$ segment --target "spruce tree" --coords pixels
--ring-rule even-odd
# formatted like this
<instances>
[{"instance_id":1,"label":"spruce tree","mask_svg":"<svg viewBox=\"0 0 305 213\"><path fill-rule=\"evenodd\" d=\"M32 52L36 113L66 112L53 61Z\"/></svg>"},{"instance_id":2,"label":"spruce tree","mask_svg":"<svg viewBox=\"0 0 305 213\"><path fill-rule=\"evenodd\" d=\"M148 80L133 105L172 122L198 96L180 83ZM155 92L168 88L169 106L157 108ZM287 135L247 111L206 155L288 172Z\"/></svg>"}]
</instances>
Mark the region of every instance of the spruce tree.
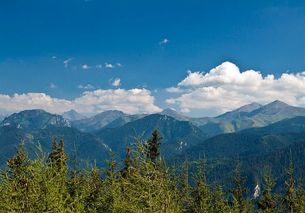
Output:
<instances>
[{"instance_id":1,"label":"spruce tree","mask_svg":"<svg viewBox=\"0 0 305 213\"><path fill-rule=\"evenodd\" d=\"M241 176L241 171L240 164L238 161L236 168L234 172L233 183L233 188L231 191L231 192L233 199L233 206L236 212L241 213L247 212L247 206L245 196L246 190L244 187L245 178Z\"/></svg>"},{"instance_id":2,"label":"spruce tree","mask_svg":"<svg viewBox=\"0 0 305 213\"><path fill-rule=\"evenodd\" d=\"M154 130L150 139L147 141L146 146L146 154L148 159L149 159L155 164L158 157L159 157L160 153L160 145L161 145L160 141L162 138L158 130Z\"/></svg>"},{"instance_id":3,"label":"spruce tree","mask_svg":"<svg viewBox=\"0 0 305 213\"><path fill-rule=\"evenodd\" d=\"M263 212L268 213L272 213L276 211L275 209L276 207L276 199L272 192L275 185L275 181L273 179L271 172L271 170L268 170L264 175L264 189L261 198L258 202L257 204L259 209Z\"/></svg>"},{"instance_id":4,"label":"spruce tree","mask_svg":"<svg viewBox=\"0 0 305 213\"><path fill-rule=\"evenodd\" d=\"M225 199L224 193L222 187L219 185L218 185L214 188L213 192L210 192L211 196L210 194L211 198L212 196L210 206L209 213L216 213L225 212L229 212L229 207Z\"/></svg>"},{"instance_id":5,"label":"spruce tree","mask_svg":"<svg viewBox=\"0 0 305 213\"><path fill-rule=\"evenodd\" d=\"M189 162L186 160L182 165L182 170L180 176L180 199L182 203L182 207L183 207L185 212L189 212L190 210L191 197L190 196L191 189L189 181Z\"/></svg>"},{"instance_id":6,"label":"spruce tree","mask_svg":"<svg viewBox=\"0 0 305 213\"><path fill-rule=\"evenodd\" d=\"M291 157L290 159L289 166L287 170L287 177L285 183L285 187L286 191L283 199L283 203L285 212L293 213L296 212L298 203L296 195L295 183L294 176L294 168L293 163Z\"/></svg>"},{"instance_id":7,"label":"spruce tree","mask_svg":"<svg viewBox=\"0 0 305 213\"><path fill-rule=\"evenodd\" d=\"M129 174L132 163L131 150L129 147L126 150L126 155L124 161L124 167L121 172L122 176L122 177L126 178L128 175Z\"/></svg>"},{"instance_id":8,"label":"spruce tree","mask_svg":"<svg viewBox=\"0 0 305 213\"><path fill-rule=\"evenodd\" d=\"M7 161L8 170L5 176L5 180L7 184L7 198L10 203L6 203L7 207L8 207L7 211L26 212L31 211L33 203L31 198L33 194L33 173L30 158L29 160L27 152L23 143L21 143L18 148L16 154L12 158Z\"/></svg>"},{"instance_id":9,"label":"spruce tree","mask_svg":"<svg viewBox=\"0 0 305 213\"><path fill-rule=\"evenodd\" d=\"M204 160L200 160L197 164L197 172L194 178L195 184L194 188L192 192L192 200L193 198L192 205L192 212L200 213L201 212L209 212L210 206L210 193L206 180L206 176L205 171L206 163Z\"/></svg>"}]
</instances>

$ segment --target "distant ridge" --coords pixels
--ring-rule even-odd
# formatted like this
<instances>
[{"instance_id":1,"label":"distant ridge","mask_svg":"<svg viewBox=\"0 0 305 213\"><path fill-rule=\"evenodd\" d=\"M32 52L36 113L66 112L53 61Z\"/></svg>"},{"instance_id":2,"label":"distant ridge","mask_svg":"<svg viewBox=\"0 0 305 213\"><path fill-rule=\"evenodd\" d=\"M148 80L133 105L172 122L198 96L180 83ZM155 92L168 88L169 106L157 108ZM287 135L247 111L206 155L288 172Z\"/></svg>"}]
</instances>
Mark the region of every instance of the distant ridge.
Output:
<instances>
[{"instance_id":1,"label":"distant ridge","mask_svg":"<svg viewBox=\"0 0 305 213\"><path fill-rule=\"evenodd\" d=\"M135 138L139 137L142 139L146 139L151 136L152 130L158 129L163 137L162 142L162 150L168 154L166 155L173 155L180 152L185 148L204 140L206 137L199 128L193 125L187 121L180 121L172 117L167 115L156 114L152 114L128 123L124 125L114 129L106 128L100 130L94 133L104 142L108 144L110 148L120 156L123 157L125 153L125 148L135 143Z\"/></svg>"},{"instance_id":2,"label":"distant ridge","mask_svg":"<svg viewBox=\"0 0 305 213\"><path fill-rule=\"evenodd\" d=\"M272 102L265 105L262 105L255 103L243 106L233 111L227 112L212 119L201 126L202 131L205 132L211 136L219 134L224 133L236 132L245 129L255 127L262 127L285 119L292 118L298 116L305 116L305 108L291 106L281 101L277 100Z\"/></svg>"},{"instance_id":3,"label":"distant ridge","mask_svg":"<svg viewBox=\"0 0 305 213\"><path fill-rule=\"evenodd\" d=\"M214 118L221 120L234 119L239 118L246 114L262 107L262 105L257 103L252 103L243 106L235 110L228 112L225 113Z\"/></svg>"},{"instance_id":4,"label":"distant ridge","mask_svg":"<svg viewBox=\"0 0 305 213\"><path fill-rule=\"evenodd\" d=\"M189 120L189 117L186 116L181 113L177 112L175 109L168 108L164 109L162 112L158 113L162 115L167 115L172 117L178 120L186 121Z\"/></svg>"},{"instance_id":5,"label":"distant ridge","mask_svg":"<svg viewBox=\"0 0 305 213\"><path fill-rule=\"evenodd\" d=\"M188 121L202 130L206 134L211 137L211 136L223 133L236 132L245 129L255 127L263 127L281 120L298 116L305 116L305 108L292 106L278 100L273 101L273 102L263 105L254 102L240 107L236 109L214 117L192 118L179 112L174 109L168 108L157 114L169 116L180 121ZM64 120L63 122L82 131L89 132L97 131L103 128L116 128L149 115L150 114L138 114L130 115L118 110L109 110L98 114L88 118L73 110L63 113ZM33 110L35 111L48 113L42 110ZM56 122L54 117L52 122ZM7 125L10 122L6 122Z\"/></svg>"},{"instance_id":6,"label":"distant ridge","mask_svg":"<svg viewBox=\"0 0 305 213\"><path fill-rule=\"evenodd\" d=\"M83 115L74 110L69 110L71 111L68 111L62 114L63 117L68 120L73 121L84 119L87 117Z\"/></svg>"},{"instance_id":7,"label":"distant ridge","mask_svg":"<svg viewBox=\"0 0 305 213\"><path fill-rule=\"evenodd\" d=\"M119 118L128 115L121 111L115 110L110 110L98 114L92 117L79 120L73 122L73 126L81 130L82 131L87 131L87 132L91 131L95 131L100 129L106 126L115 120Z\"/></svg>"},{"instance_id":8,"label":"distant ridge","mask_svg":"<svg viewBox=\"0 0 305 213\"><path fill-rule=\"evenodd\" d=\"M62 116L49 113L43 110L37 109L35 110L28 110L22 111L18 113L15 113L7 117L0 123L0 127L7 126L13 126L17 128L26 129L44 129L48 127L48 126L61 127L71 127L71 126L70 122L62 117Z\"/></svg>"}]
</instances>

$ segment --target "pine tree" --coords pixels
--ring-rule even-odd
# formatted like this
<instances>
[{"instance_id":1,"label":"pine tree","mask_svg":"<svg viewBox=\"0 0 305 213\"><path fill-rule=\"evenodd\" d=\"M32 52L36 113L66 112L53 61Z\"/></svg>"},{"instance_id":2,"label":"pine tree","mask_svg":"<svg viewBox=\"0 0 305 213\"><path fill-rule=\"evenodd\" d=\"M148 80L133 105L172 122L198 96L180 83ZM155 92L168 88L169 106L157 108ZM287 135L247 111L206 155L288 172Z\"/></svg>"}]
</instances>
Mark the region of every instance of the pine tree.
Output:
<instances>
[{"instance_id":1,"label":"pine tree","mask_svg":"<svg viewBox=\"0 0 305 213\"><path fill-rule=\"evenodd\" d=\"M302 180L299 180L299 181L296 192L297 201L298 205L297 208L297 212L303 213L304 211L305 213L305 191L304 187L303 183L304 184Z\"/></svg>"},{"instance_id":2,"label":"pine tree","mask_svg":"<svg viewBox=\"0 0 305 213\"><path fill-rule=\"evenodd\" d=\"M45 181L46 201L48 204L48 209L45 211L65 211L68 207L67 202L72 199L69 194L68 181L67 155L64 150L64 141L62 138L58 143L55 138L52 142L52 148L47 160L47 168Z\"/></svg>"},{"instance_id":3,"label":"pine tree","mask_svg":"<svg viewBox=\"0 0 305 213\"><path fill-rule=\"evenodd\" d=\"M285 211L286 212L292 213L296 212L298 203L297 201L295 185L294 174L294 168L291 157L290 160L289 166L287 170L287 178L285 182L285 188L286 190L285 195L283 199L283 203Z\"/></svg>"},{"instance_id":4,"label":"pine tree","mask_svg":"<svg viewBox=\"0 0 305 213\"><path fill-rule=\"evenodd\" d=\"M189 212L190 210L191 197L190 196L191 188L189 182L189 163L187 160L183 163L182 168L182 169L180 177L180 190L179 195L180 193L180 199L182 203L182 207L184 208L184 212Z\"/></svg>"},{"instance_id":5,"label":"pine tree","mask_svg":"<svg viewBox=\"0 0 305 213\"><path fill-rule=\"evenodd\" d=\"M7 198L9 199L5 201L10 203L6 203L7 211L28 212L32 209L33 205L31 197L33 196L32 191L33 193L33 175L31 162L28 156L27 152L23 143L19 145L16 155L7 161L8 169L7 173L5 175L5 180L7 189L6 194Z\"/></svg>"},{"instance_id":6,"label":"pine tree","mask_svg":"<svg viewBox=\"0 0 305 213\"><path fill-rule=\"evenodd\" d=\"M231 191L231 192L233 199L233 206L236 212L241 213L247 212L247 205L245 197L246 190L244 187L244 183L245 181L243 177L241 175L240 164L239 161L234 172L233 183L234 187Z\"/></svg>"},{"instance_id":7,"label":"pine tree","mask_svg":"<svg viewBox=\"0 0 305 213\"><path fill-rule=\"evenodd\" d=\"M210 205L210 208L209 213L216 213L225 212L229 212L229 206L227 204L222 187L218 185L214 188L214 192L210 192L212 197Z\"/></svg>"},{"instance_id":8,"label":"pine tree","mask_svg":"<svg viewBox=\"0 0 305 213\"><path fill-rule=\"evenodd\" d=\"M131 150L129 147L126 150L126 155L124 161L124 167L121 172L122 176L122 177L126 178L128 175L129 174L132 163Z\"/></svg>"},{"instance_id":9,"label":"pine tree","mask_svg":"<svg viewBox=\"0 0 305 213\"><path fill-rule=\"evenodd\" d=\"M268 213L272 213L276 211L275 209L276 207L276 198L273 196L272 191L275 185L275 181L273 180L272 175L270 170L269 170L265 173L264 178L264 191L263 191L261 199L258 202L258 208L263 212Z\"/></svg>"},{"instance_id":10,"label":"pine tree","mask_svg":"<svg viewBox=\"0 0 305 213\"><path fill-rule=\"evenodd\" d=\"M207 184L206 179L205 169L206 163L204 160L200 160L197 164L197 173L194 178L195 182L195 185L192 194L192 200L193 198L192 205L192 212L200 213L201 212L209 212L210 206L210 192Z\"/></svg>"},{"instance_id":11,"label":"pine tree","mask_svg":"<svg viewBox=\"0 0 305 213\"><path fill-rule=\"evenodd\" d=\"M102 180L101 173L101 172L97 166L94 166L85 177L84 185L82 189L83 197L84 207L85 211L83 212L106 212L108 211L104 211L102 199L105 194L103 194L104 185Z\"/></svg>"},{"instance_id":12,"label":"pine tree","mask_svg":"<svg viewBox=\"0 0 305 213\"><path fill-rule=\"evenodd\" d=\"M56 139L53 139L52 144L52 149L49 155L48 160L49 165L54 168L59 172L66 173L67 171L67 161L68 159L66 154L64 150L64 140L62 139L57 143Z\"/></svg>"},{"instance_id":13,"label":"pine tree","mask_svg":"<svg viewBox=\"0 0 305 213\"><path fill-rule=\"evenodd\" d=\"M160 153L160 145L161 145L160 141L162 138L158 130L154 130L150 139L147 141L146 146L146 154L148 159L149 159L155 164L158 157L159 157Z\"/></svg>"}]
</instances>

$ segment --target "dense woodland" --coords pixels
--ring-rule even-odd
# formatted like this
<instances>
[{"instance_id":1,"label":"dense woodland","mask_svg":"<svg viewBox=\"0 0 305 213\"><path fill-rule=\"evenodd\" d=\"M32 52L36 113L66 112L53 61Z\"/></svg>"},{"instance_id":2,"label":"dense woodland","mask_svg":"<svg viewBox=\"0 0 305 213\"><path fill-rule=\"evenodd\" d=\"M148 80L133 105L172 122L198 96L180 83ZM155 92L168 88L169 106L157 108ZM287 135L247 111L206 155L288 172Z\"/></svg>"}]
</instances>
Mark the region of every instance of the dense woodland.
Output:
<instances>
[{"instance_id":1,"label":"dense woodland","mask_svg":"<svg viewBox=\"0 0 305 213\"><path fill-rule=\"evenodd\" d=\"M160 153L161 139L159 132L155 130L147 141L136 143L135 148L127 148L124 162L116 162L114 154L105 169L90 165L85 168L80 167L76 156L70 156L71 165L67 163L68 157L65 152L63 139L59 140L53 140L51 152L46 155L38 148L36 159L30 159L23 145L19 147L15 156L7 161L7 167L1 172L0 193L0 212L141 212L233 212L239 213L246 212L305 212L305 191L301 181L296 181L294 177L294 167L292 162L286 170L285 184L280 192L273 190L277 184L269 169L264 173L263 184L255 189L245 189L245 181L238 163L233 173L231 189L218 185L211 185L207 183L206 160L200 160L193 162L186 161L181 165L167 166ZM189 170L195 165L196 169Z\"/></svg>"}]
</instances>

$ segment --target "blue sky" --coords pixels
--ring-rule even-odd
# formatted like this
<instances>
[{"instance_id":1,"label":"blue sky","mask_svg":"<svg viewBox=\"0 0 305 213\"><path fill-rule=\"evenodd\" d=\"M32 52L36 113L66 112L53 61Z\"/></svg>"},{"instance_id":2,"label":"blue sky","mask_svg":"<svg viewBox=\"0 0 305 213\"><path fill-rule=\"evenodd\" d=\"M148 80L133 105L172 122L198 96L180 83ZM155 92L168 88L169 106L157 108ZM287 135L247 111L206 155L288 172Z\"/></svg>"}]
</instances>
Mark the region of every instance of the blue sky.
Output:
<instances>
[{"instance_id":1,"label":"blue sky","mask_svg":"<svg viewBox=\"0 0 305 213\"><path fill-rule=\"evenodd\" d=\"M274 93L289 90L288 97L278 97L294 105L305 105L304 94L296 91L303 87L290 88L296 81L281 80L282 74L288 72L302 86L304 82L302 73L305 69L305 1L208 1L190 0L186 1L92 0L1 0L0 5L0 93L2 97L2 105L6 104L15 110L33 107L52 105L48 110L60 113L56 100L67 101L65 109L74 108L85 113L95 113L112 108L120 109L132 113L157 111L162 108L171 107L188 114L197 116L206 115L213 115L251 101L265 103L278 96ZM240 98L238 94L241 89L229 94L223 93L232 89L224 82L216 84L204 80L199 84L177 85L197 71L200 75L194 77L202 80L203 74L227 61L235 64L242 73L247 70L255 70L261 73L263 78L257 88L264 87L267 74L274 75L275 81L271 86L265 86L269 89L268 98L263 98L251 91ZM134 89L139 89L146 94L135 95L135 100L111 102L113 94L121 90L123 99L130 95ZM86 92L101 100L88 106L69 103L84 97ZM234 67L226 64L218 70L228 70L234 74ZM212 104L191 103L194 98ZM34 94L42 94L47 95L40 101ZM143 111L140 103L151 106ZM177 88L176 92L168 92L167 88ZM31 102L27 105L22 102L28 98ZM210 87L215 93L205 93ZM3 106L0 111L11 111ZM125 107L129 104L135 107L131 109ZM215 95L221 89L222 96ZM228 103L224 99L234 99ZM214 94L216 100L210 98ZM24 100L19 95L25 95Z\"/></svg>"}]
</instances>

